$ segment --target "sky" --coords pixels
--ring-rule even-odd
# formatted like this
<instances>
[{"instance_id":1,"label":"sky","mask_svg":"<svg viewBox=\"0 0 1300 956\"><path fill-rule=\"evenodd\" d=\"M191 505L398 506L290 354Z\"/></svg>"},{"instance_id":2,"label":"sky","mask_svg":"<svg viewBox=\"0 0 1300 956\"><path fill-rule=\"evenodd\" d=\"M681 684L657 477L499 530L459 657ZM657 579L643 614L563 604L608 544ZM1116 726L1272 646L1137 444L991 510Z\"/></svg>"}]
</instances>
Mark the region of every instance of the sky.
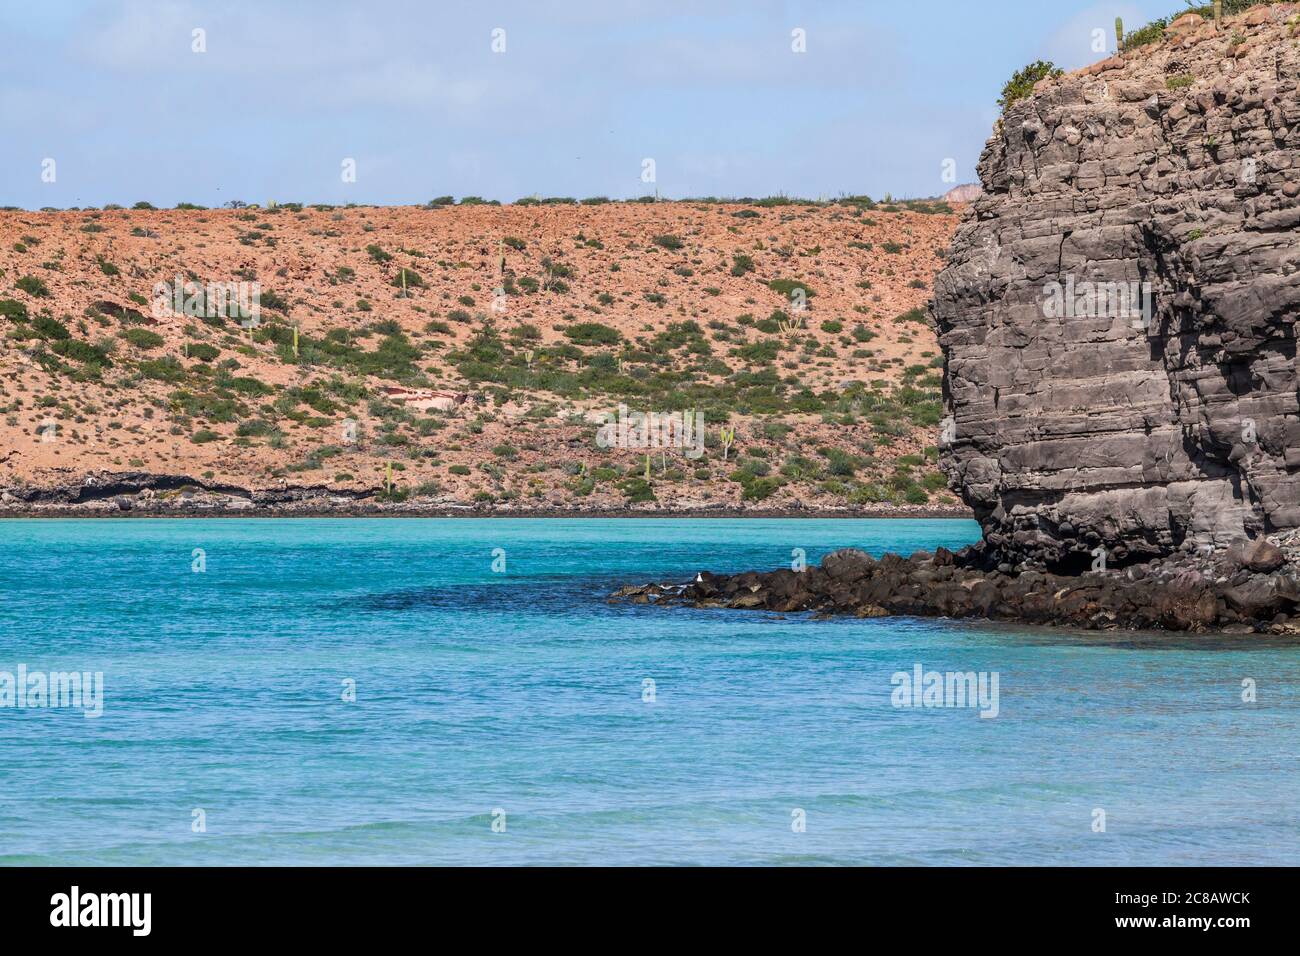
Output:
<instances>
[{"instance_id":1,"label":"sky","mask_svg":"<svg viewBox=\"0 0 1300 956\"><path fill-rule=\"evenodd\" d=\"M528 195L630 198L656 192L667 198L789 195L814 199L848 195L930 197L976 179L975 165L997 117L1001 87L1017 68L1042 57L1070 70L1104 57L1092 49L1099 34L1113 52L1115 16L1133 27L1180 8L1181 0L1074 2L1070 0L568 0L453 0L0 0L0 206L40 207L247 202L418 204L439 196L475 195L508 202Z\"/></svg>"}]
</instances>

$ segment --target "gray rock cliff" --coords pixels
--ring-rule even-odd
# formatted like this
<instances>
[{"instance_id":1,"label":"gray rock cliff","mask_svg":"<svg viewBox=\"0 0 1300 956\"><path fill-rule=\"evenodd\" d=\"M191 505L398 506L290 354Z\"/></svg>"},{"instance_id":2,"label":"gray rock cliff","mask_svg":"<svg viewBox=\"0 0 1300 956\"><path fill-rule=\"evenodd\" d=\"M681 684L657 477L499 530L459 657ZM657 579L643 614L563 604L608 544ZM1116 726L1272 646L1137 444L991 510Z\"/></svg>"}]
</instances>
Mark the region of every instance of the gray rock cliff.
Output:
<instances>
[{"instance_id":1,"label":"gray rock cliff","mask_svg":"<svg viewBox=\"0 0 1300 956\"><path fill-rule=\"evenodd\" d=\"M1300 57L1295 4L1257 7L1220 29L1192 22L1165 41L1040 84L1033 95L1012 105L980 159L983 190L959 232L937 281L933 310L946 360L942 467L982 524L989 553L1011 567L1087 568L1098 548L1116 565L1209 546L1215 548L1300 527L1300 433L1295 324L1300 311Z\"/></svg>"}]
</instances>

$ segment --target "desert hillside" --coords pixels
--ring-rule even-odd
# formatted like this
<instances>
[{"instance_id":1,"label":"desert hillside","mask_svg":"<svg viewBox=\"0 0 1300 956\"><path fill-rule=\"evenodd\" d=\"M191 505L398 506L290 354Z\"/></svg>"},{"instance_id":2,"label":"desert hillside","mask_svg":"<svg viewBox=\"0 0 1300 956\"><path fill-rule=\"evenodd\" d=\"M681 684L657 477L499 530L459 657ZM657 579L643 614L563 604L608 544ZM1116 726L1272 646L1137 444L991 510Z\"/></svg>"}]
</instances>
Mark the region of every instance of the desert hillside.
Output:
<instances>
[{"instance_id":1,"label":"desert hillside","mask_svg":"<svg viewBox=\"0 0 1300 956\"><path fill-rule=\"evenodd\" d=\"M919 508L954 502L936 468L942 359L923 308L960 215L945 203L878 204L864 198L833 202L533 202L502 206L468 200L395 208L274 205L231 209L0 211L0 410L3 414L0 484L7 507L92 501L121 480L149 500L252 501L259 496L492 509ZM677 413L705 423L703 455L678 448L601 447L598 425L622 403L630 413ZM255 325L193 294L217 283L256 284L261 308ZM172 294L178 276L188 297Z\"/></svg>"}]
</instances>

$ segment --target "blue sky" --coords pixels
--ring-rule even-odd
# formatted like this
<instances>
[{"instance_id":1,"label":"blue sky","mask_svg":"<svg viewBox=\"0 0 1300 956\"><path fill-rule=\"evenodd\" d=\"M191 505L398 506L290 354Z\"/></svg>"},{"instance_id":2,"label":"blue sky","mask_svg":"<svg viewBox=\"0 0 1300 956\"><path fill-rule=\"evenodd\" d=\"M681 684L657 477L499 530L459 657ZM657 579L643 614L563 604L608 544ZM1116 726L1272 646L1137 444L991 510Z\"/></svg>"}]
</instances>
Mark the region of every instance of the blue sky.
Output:
<instances>
[{"instance_id":1,"label":"blue sky","mask_svg":"<svg viewBox=\"0 0 1300 956\"><path fill-rule=\"evenodd\" d=\"M28 207L193 202L214 206L229 200L404 204L468 194L509 201L528 195L634 197L657 189L665 196L930 196L944 192L943 162L954 159L959 183L973 180L976 161L995 119L1001 86L1015 69L1042 56L1070 69L1101 58L1090 49L1095 28L1111 36L1117 14L1132 26L1180 8L1180 1L936 0L932 2L745 0L593 0L502 2L375 0L0 0L0 204ZM793 53L791 31L805 30L807 53ZM655 160L655 185L642 182L643 159ZM206 53L192 52L194 29L206 30ZM505 53L492 52L492 31L505 30ZM343 160L356 162L356 182L342 181ZM42 182L42 162L54 159L55 182Z\"/></svg>"}]
</instances>

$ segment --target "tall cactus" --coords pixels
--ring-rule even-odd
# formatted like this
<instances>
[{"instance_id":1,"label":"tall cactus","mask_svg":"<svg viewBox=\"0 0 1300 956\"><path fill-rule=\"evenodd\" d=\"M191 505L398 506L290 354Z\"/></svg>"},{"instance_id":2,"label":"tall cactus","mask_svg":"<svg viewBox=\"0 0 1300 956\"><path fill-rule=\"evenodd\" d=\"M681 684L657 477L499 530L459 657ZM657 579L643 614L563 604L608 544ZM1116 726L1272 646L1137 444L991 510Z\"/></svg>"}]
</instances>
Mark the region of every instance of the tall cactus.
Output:
<instances>
[{"instance_id":1,"label":"tall cactus","mask_svg":"<svg viewBox=\"0 0 1300 956\"><path fill-rule=\"evenodd\" d=\"M1214 17L1216 29L1221 29L1222 13L1222 0L1214 0Z\"/></svg>"},{"instance_id":2,"label":"tall cactus","mask_svg":"<svg viewBox=\"0 0 1300 956\"><path fill-rule=\"evenodd\" d=\"M1124 27L1122 17L1117 17L1115 21L1115 26L1117 45L1117 53L1123 51L1124 41Z\"/></svg>"}]
</instances>

